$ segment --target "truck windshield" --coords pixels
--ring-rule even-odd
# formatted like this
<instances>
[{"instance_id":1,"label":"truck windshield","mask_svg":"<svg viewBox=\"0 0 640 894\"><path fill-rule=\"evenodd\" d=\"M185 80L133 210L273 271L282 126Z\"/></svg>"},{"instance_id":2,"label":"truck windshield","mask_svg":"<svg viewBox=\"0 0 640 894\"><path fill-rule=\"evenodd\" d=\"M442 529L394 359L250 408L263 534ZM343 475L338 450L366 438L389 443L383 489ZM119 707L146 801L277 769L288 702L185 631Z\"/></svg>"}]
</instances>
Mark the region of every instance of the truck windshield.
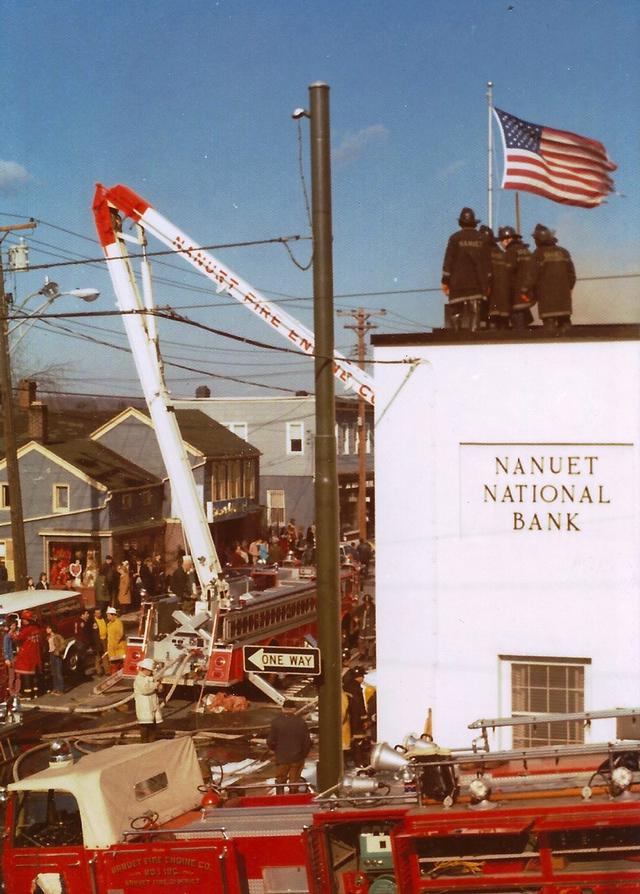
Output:
<instances>
[{"instance_id":1,"label":"truck windshield","mask_svg":"<svg viewBox=\"0 0 640 894\"><path fill-rule=\"evenodd\" d=\"M20 793L15 816L14 831L14 846L18 848L81 845L83 841L80 813L75 797L68 792L51 789L47 791L29 791Z\"/></svg>"}]
</instances>

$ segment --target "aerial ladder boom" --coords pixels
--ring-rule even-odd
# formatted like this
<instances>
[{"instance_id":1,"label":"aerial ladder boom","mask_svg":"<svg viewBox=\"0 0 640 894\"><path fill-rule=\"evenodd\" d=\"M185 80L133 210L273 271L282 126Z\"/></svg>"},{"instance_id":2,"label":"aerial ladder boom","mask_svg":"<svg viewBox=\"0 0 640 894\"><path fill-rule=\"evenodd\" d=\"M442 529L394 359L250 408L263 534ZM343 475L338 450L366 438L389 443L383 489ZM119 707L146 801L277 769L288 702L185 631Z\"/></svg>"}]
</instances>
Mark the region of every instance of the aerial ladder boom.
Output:
<instances>
[{"instance_id":1,"label":"aerial ladder boom","mask_svg":"<svg viewBox=\"0 0 640 894\"><path fill-rule=\"evenodd\" d=\"M168 247L183 255L185 259L215 284L217 293L225 292L241 303L287 340L290 345L311 356L315 353L315 335L295 318L235 274L228 266L200 247L188 236L155 210L149 203L126 186L120 184L109 189L98 183L93 207L99 236L104 250L113 243L113 230L110 219L109 207L132 220ZM339 353L334 352L334 375L345 387L370 404L375 400L373 379L363 370Z\"/></svg>"},{"instance_id":2,"label":"aerial ladder boom","mask_svg":"<svg viewBox=\"0 0 640 894\"><path fill-rule=\"evenodd\" d=\"M165 381L153 309L150 268L146 255L146 238L142 227L137 226L137 237L122 233L121 220L117 210L109 206L103 191L99 187L94 204L96 222L104 254L109 261L108 268L136 367L170 483L172 498L177 507L199 582L215 623L221 601L227 595L227 585L221 577L221 567L201 501ZM141 295L126 247L126 242L133 242L141 252Z\"/></svg>"}]
</instances>

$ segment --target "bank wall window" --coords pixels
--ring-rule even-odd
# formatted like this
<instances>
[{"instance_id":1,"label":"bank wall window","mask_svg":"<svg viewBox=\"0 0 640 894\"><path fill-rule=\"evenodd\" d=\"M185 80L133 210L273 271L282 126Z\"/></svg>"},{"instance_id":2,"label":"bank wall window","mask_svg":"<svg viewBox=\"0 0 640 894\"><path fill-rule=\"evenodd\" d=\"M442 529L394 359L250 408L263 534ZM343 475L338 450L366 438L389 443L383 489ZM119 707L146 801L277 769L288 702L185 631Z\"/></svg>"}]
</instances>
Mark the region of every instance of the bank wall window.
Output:
<instances>
[{"instance_id":1,"label":"bank wall window","mask_svg":"<svg viewBox=\"0 0 640 894\"><path fill-rule=\"evenodd\" d=\"M63 513L70 511L70 492L69 485L63 484L53 484L53 512Z\"/></svg>"},{"instance_id":2,"label":"bank wall window","mask_svg":"<svg viewBox=\"0 0 640 894\"><path fill-rule=\"evenodd\" d=\"M575 660L561 660L528 658L521 661L511 661L511 696L513 716L524 716L542 713L574 713L584 711L585 663ZM584 727L581 721L558 721L550 723L513 727L513 748L578 743L584 743Z\"/></svg>"},{"instance_id":3,"label":"bank wall window","mask_svg":"<svg viewBox=\"0 0 640 894\"><path fill-rule=\"evenodd\" d=\"M287 425L287 454L303 454L304 450L304 427L303 423L293 422L289 422Z\"/></svg>"},{"instance_id":4,"label":"bank wall window","mask_svg":"<svg viewBox=\"0 0 640 894\"><path fill-rule=\"evenodd\" d=\"M246 441L248 438L248 426L246 422L227 422L223 424L234 434Z\"/></svg>"},{"instance_id":5,"label":"bank wall window","mask_svg":"<svg viewBox=\"0 0 640 894\"><path fill-rule=\"evenodd\" d=\"M270 526L276 526L280 527L284 524L285 514L285 494L284 490L267 490L267 524Z\"/></svg>"},{"instance_id":6,"label":"bank wall window","mask_svg":"<svg viewBox=\"0 0 640 894\"><path fill-rule=\"evenodd\" d=\"M0 484L0 508L10 508L10 492L8 484Z\"/></svg>"}]
</instances>

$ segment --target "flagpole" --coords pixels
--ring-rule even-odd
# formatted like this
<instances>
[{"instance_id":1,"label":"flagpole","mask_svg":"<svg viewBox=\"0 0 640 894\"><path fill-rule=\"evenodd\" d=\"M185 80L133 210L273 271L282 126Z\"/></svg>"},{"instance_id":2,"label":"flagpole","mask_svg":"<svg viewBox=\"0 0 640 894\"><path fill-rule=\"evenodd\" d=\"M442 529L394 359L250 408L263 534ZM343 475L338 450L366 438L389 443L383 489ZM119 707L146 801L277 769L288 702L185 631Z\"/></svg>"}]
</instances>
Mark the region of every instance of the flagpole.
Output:
<instances>
[{"instance_id":1,"label":"flagpole","mask_svg":"<svg viewBox=\"0 0 640 894\"><path fill-rule=\"evenodd\" d=\"M493 151L492 128L493 89L493 82L489 81L487 84L487 91L486 95L488 104L488 195L487 199L488 203L488 218L487 222L489 227L493 228L493 183L492 160Z\"/></svg>"},{"instance_id":2,"label":"flagpole","mask_svg":"<svg viewBox=\"0 0 640 894\"><path fill-rule=\"evenodd\" d=\"M520 194L517 190L515 193L515 227L517 233L521 233L520 205Z\"/></svg>"}]
</instances>

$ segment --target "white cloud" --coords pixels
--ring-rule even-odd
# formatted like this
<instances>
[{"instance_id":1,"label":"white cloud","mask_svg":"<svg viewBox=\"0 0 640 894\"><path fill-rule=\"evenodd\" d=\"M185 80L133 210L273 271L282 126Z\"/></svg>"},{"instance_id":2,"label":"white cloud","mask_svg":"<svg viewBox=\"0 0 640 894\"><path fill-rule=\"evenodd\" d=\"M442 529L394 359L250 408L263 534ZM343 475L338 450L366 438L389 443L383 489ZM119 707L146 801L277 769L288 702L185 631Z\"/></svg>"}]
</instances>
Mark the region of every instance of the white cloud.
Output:
<instances>
[{"instance_id":1,"label":"white cloud","mask_svg":"<svg viewBox=\"0 0 640 894\"><path fill-rule=\"evenodd\" d=\"M0 192L4 192L9 193L14 192L30 180L30 176L24 167L18 163L13 161L8 161L0 159Z\"/></svg>"},{"instance_id":2,"label":"white cloud","mask_svg":"<svg viewBox=\"0 0 640 894\"><path fill-rule=\"evenodd\" d=\"M342 141L333 153L333 161L338 164L343 164L348 163L362 157L368 147L373 144L382 142L388 138L389 132L385 126L381 124L377 124L364 128L353 134L346 134Z\"/></svg>"},{"instance_id":3,"label":"white cloud","mask_svg":"<svg viewBox=\"0 0 640 894\"><path fill-rule=\"evenodd\" d=\"M468 166L468 161L460 159L451 163L437 174L439 180L444 180L454 175Z\"/></svg>"}]
</instances>

